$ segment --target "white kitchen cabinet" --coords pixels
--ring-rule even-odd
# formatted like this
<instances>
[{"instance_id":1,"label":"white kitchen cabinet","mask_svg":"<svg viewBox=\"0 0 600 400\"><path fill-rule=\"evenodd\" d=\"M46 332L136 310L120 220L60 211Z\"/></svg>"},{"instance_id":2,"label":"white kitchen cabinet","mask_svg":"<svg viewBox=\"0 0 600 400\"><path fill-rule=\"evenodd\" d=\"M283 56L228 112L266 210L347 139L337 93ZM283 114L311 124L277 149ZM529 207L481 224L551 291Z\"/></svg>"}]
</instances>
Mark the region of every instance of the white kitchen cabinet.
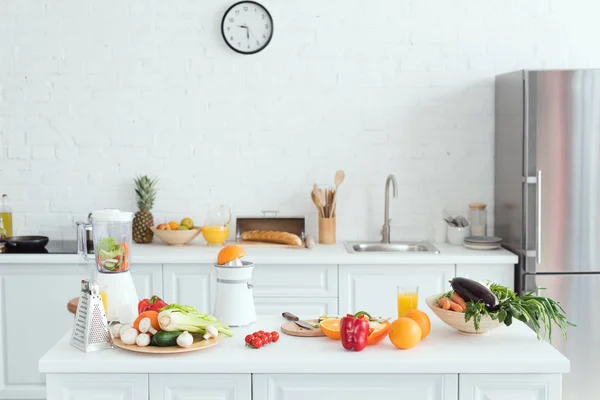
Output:
<instances>
[{"instance_id":1,"label":"white kitchen cabinet","mask_svg":"<svg viewBox=\"0 0 600 400\"><path fill-rule=\"evenodd\" d=\"M174 303L191 305L203 311L212 312L214 303L215 279L212 265L204 264L197 265L165 264L163 267L163 290L164 300L168 303Z\"/></svg>"},{"instance_id":2,"label":"white kitchen cabinet","mask_svg":"<svg viewBox=\"0 0 600 400\"><path fill-rule=\"evenodd\" d=\"M0 266L0 399L45 399L44 375L38 372L38 360L72 327L73 317L66 309L67 301L79 295L81 279L86 277L86 268L80 265L64 265L48 264L30 265L6 264Z\"/></svg>"},{"instance_id":3,"label":"white kitchen cabinet","mask_svg":"<svg viewBox=\"0 0 600 400\"><path fill-rule=\"evenodd\" d=\"M337 265L265 265L261 264L255 266L253 273L253 281L254 287L253 292L255 297L337 297L338 293L338 286Z\"/></svg>"},{"instance_id":4,"label":"white kitchen cabinet","mask_svg":"<svg viewBox=\"0 0 600 400\"><path fill-rule=\"evenodd\" d=\"M148 400L148 374L47 374L47 400Z\"/></svg>"},{"instance_id":5,"label":"white kitchen cabinet","mask_svg":"<svg viewBox=\"0 0 600 400\"><path fill-rule=\"evenodd\" d=\"M283 312L290 312L301 318L316 318L321 315L338 315L338 298L267 298L255 297L255 306L257 315L279 315Z\"/></svg>"},{"instance_id":6,"label":"white kitchen cabinet","mask_svg":"<svg viewBox=\"0 0 600 400\"><path fill-rule=\"evenodd\" d=\"M419 286L419 309L432 314L425 302L426 297L449 290L449 282L454 276L454 265L355 265L351 266L339 266L339 310L340 314L352 313L363 310L377 315L397 318L397 286Z\"/></svg>"},{"instance_id":7,"label":"white kitchen cabinet","mask_svg":"<svg viewBox=\"0 0 600 400\"><path fill-rule=\"evenodd\" d=\"M459 380L459 400L560 400L562 397L562 379L560 374L461 374Z\"/></svg>"},{"instance_id":8,"label":"white kitchen cabinet","mask_svg":"<svg viewBox=\"0 0 600 400\"><path fill-rule=\"evenodd\" d=\"M148 298L153 295L157 295L162 298L163 294L163 287L162 266L159 264L136 264L132 266L131 271L132 276L137 292L139 299Z\"/></svg>"},{"instance_id":9,"label":"white kitchen cabinet","mask_svg":"<svg viewBox=\"0 0 600 400\"><path fill-rule=\"evenodd\" d=\"M456 264L456 277L464 277L479 281L488 280L510 288L514 290L514 276L515 266L510 264L487 264L483 265L473 264Z\"/></svg>"},{"instance_id":10,"label":"white kitchen cabinet","mask_svg":"<svg viewBox=\"0 0 600 400\"><path fill-rule=\"evenodd\" d=\"M300 399L323 400L360 400L376 398L387 399L435 400L458 400L458 374L411 374L407 375L391 374L372 374L366 375L336 374L256 374L253 377L253 398L263 400L296 400Z\"/></svg>"},{"instance_id":11,"label":"white kitchen cabinet","mask_svg":"<svg viewBox=\"0 0 600 400\"><path fill-rule=\"evenodd\" d=\"M151 374L149 382L150 393L149 400L251 400L252 396L251 381L251 374Z\"/></svg>"}]
</instances>

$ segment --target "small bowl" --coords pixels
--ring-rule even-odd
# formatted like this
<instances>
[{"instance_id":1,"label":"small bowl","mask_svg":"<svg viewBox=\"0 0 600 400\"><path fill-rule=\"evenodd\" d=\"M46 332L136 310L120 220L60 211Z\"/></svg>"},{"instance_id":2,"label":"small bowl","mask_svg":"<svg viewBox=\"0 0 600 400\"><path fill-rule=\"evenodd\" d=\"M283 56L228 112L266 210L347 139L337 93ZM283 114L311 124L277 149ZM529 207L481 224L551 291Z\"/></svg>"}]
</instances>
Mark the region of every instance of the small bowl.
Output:
<instances>
[{"instance_id":1,"label":"small bowl","mask_svg":"<svg viewBox=\"0 0 600 400\"><path fill-rule=\"evenodd\" d=\"M464 318L465 314L460 312L442 309L437 304L438 299L444 294L433 295L426 298L426 303L429 307L437 316L440 319L445 323L453 328L458 330L459 333L467 335L481 335L486 334L491 330L496 328L502 324L497 320L492 320L490 316L485 315L481 318L479 331L476 331L474 327L474 322L472 318L469 322L465 322Z\"/></svg>"},{"instance_id":2,"label":"small bowl","mask_svg":"<svg viewBox=\"0 0 600 400\"><path fill-rule=\"evenodd\" d=\"M462 245L466 237L470 236L470 226L464 227L460 227L448 226L447 231L447 238L449 243L455 245Z\"/></svg>"},{"instance_id":3,"label":"small bowl","mask_svg":"<svg viewBox=\"0 0 600 400\"><path fill-rule=\"evenodd\" d=\"M164 242L169 245L183 245L189 242L199 235L201 231L200 227L195 227L189 230L161 230L151 227L152 232L160 239Z\"/></svg>"}]
</instances>

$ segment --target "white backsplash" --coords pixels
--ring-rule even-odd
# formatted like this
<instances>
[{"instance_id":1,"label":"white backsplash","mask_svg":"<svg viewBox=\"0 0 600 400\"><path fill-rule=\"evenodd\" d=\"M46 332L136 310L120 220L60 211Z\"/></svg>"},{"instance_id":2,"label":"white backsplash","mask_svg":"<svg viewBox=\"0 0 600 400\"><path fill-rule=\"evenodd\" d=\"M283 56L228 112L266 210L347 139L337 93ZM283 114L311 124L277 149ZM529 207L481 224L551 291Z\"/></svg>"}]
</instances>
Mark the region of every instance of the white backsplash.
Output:
<instances>
[{"instance_id":1,"label":"white backsplash","mask_svg":"<svg viewBox=\"0 0 600 400\"><path fill-rule=\"evenodd\" d=\"M200 224L208 204L228 203L237 215L258 215L262 209L278 209L282 214L309 215L308 230L314 232L316 215L309 194L312 183L331 183L336 169L345 169L347 178L338 196L338 239L377 238L383 221L384 183L388 173L396 174L400 197L391 201L392 239L420 239L432 236L429 228L442 207L465 212L468 201L488 202L490 221L493 226L493 75L521 68L578 68L600 66L600 52L596 51L599 31L595 1L546 0L514 1L383 0L375 2L352 0L263 0L274 19L274 39L264 52L246 57L233 52L224 44L220 34L221 17L232 1L75 1L6 0L0 4L0 192L9 194L16 232L74 236L74 221L85 218L90 210L106 207L135 209L132 179L137 173L158 176L160 190L154 211L157 222L191 215Z\"/></svg>"}]
</instances>

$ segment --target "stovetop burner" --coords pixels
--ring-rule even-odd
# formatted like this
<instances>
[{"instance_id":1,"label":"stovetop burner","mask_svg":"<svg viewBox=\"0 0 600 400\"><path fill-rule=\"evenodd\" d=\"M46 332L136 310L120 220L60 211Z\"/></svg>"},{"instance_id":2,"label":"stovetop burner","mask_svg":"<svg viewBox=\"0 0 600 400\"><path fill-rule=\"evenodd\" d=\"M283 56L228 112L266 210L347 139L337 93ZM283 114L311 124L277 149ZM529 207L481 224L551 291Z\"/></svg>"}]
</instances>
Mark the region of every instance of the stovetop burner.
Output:
<instances>
[{"instance_id":1,"label":"stovetop burner","mask_svg":"<svg viewBox=\"0 0 600 400\"><path fill-rule=\"evenodd\" d=\"M77 244L77 240L54 240L50 239L48 243L43 249L31 251L16 250L9 245L5 245L5 254L78 254ZM93 244L88 242L88 253L93 255Z\"/></svg>"}]
</instances>

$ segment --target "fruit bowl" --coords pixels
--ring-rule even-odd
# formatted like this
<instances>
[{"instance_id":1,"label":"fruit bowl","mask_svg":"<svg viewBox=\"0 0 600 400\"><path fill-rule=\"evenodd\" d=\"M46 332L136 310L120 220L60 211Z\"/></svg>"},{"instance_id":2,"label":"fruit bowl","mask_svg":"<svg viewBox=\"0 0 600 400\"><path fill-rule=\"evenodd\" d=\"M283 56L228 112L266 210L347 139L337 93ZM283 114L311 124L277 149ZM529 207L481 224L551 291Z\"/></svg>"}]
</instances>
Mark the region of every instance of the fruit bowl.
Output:
<instances>
[{"instance_id":1,"label":"fruit bowl","mask_svg":"<svg viewBox=\"0 0 600 400\"><path fill-rule=\"evenodd\" d=\"M465 322L464 318L465 314L463 313L450 310L445 310L437 305L437 301L444 293L430 296L426 298L426 303L432 311L436 314L438 318L451 327L458 330L459 333L469 335L479 335L486 334L491 330L496 328L502 324L497 320L492 320L491 317L485 315L481 318L479 331L475 330L473 318L468 321L470 322Z\"/></svg>"},{"instance_id":2,"label":"fruit bowl","mask_svg":"<svg viewBox=\"0 0 600 400\"><path fill-rule=\"evenodd\" d=\"M199 235L201 231L201 227L195 227L191 229L187 230L161 230L154 227L151 227L152 232L160 239L164 242L169 245L183 245L189 242Z\"/></svg>"}]
</instances>

